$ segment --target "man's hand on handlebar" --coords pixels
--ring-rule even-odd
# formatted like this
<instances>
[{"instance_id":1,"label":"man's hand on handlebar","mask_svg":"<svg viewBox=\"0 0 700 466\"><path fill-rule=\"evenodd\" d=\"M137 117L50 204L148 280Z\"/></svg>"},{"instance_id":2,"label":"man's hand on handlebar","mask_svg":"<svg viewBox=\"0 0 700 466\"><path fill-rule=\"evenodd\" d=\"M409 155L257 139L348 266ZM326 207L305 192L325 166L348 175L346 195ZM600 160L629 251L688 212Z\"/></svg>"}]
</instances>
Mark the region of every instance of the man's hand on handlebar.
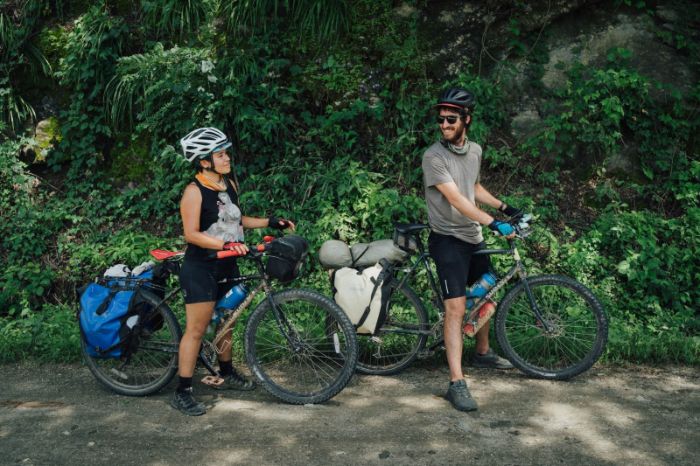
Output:
<instances>
[{"instance_id":1,"label":"man's hand on handlebar","mask_svg":"<svg viewBox=\"0 0 700 466\"><path fill-rule=\"evenodd\" d=\"M493 220L488 226L496 235L501 235L509 239L515 237L516 233L514 227L508 223L497 220Z\"/></svg>"},{"instance_id":2,"label":"man's hand on handlebar","mask_svg":"<svg viewBox=\"0 0 700 466\"><path fill-rule=\"evenodd\" d=\"M523 214L523 213L522 209L519 209L513 206L502 203L498 210L502 212L510 218L512 219L517 217Z\"/></svg>"}]
</instances>

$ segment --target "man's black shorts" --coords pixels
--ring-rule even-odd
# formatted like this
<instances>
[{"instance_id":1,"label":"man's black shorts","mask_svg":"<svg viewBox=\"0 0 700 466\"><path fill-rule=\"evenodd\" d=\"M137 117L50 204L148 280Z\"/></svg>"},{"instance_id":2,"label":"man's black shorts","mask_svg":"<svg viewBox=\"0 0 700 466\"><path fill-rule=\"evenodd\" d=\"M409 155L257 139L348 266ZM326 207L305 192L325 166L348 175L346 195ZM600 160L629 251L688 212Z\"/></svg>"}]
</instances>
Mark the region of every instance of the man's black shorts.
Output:
<instances>
[{"instance_id":1,"label":"man's black shorts","mask_svg":"<svg viewBox=\"0 0 700 466\"><path fill-rule=\"evenodd\" d=\"M442 235L431 231L428 245L430 254L435 262L440 284L444 299L455 298L466 296L466 287L476 282L485 273L491 271L491 263L488 255L472 255L478 250L484 248L484 243L473 244L465 242L449 235Z\"/></svg>"},{"instance_id":2,"label":"man's black shorts","mask_svg":"<svg viewBox=\"0 0 700 466\"><path fill-rule=\"evenodd\" d=\"M217 283L221 280L227 278L233 278L239 276L239 271L234 257L230 259L207 261L185 260L182 266L179 276L179 280L186 304L193 304L203 302L217 301L232 287L232 283Z\"/></svg>"}]
</instances>

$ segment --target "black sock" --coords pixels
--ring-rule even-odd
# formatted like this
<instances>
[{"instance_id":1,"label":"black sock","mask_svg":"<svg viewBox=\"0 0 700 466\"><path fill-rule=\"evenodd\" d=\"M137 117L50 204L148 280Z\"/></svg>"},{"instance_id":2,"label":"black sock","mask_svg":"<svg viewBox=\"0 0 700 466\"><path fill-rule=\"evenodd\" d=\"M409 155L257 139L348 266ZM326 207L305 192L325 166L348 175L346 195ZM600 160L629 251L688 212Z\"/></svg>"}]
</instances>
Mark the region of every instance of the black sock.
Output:
<instances>
[{"instance_id":1,"label":"black sock","mask_svg":"<svg viewBox=\"0 0 700 466\"><path fill-rule=\"evenodd\" d=\"M232 361L219 361L220 372L222 377L228 376L233 374L233 370Z\"/></svg>"},{"instance_id":2,"label":"black sock","mask_svg":"<svg viewBox=\"0 0 700 466\"><path fill-rule=\"evenodd\" d=\"M179 383L176 390L178 392L183 392L192 387L192 377L184 377L180 376L179 379Z\"/></svg>"}]
</instances>

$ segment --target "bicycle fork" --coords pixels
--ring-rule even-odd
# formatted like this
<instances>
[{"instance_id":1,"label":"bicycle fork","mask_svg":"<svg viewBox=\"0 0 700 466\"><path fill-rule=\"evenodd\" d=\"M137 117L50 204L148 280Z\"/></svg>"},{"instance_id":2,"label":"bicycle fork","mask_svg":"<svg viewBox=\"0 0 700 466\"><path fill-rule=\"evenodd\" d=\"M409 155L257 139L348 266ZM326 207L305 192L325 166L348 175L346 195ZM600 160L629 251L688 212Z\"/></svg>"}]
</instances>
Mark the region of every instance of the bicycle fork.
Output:
<instances>
[{"instance_id":1,"label":"bicycle fork","mask_svg":"<svg viewBox=\"0 0 700 466\"><path fill-rule=\"evenodd\" d=\"M516 265L514 267L517 271L520 279L523 283L530 306L538 322L542 324L544 331L548 333L551 332L551 327L542 314L532 292L527 279L527 273L521 262L517 248L513 248L513 255L516 261Z\"/></svg>"}]
</instances>

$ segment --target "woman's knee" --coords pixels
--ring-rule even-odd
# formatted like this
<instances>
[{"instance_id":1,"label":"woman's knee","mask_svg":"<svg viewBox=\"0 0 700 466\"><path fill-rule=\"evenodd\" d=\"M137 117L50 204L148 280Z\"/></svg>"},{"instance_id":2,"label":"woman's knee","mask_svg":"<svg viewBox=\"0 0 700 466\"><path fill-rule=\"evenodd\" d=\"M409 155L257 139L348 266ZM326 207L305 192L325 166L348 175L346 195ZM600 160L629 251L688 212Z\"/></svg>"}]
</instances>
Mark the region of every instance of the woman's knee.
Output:
<instances>
[{"instance_id":1,"label":"woman's knee","mask_svg":"<svg viewBox=\"0 0 700 466\"><path fill-rule=\"evenodd\" d=\"M206 326L191 325L187 325L183 338L187 338L198 341L202 340L206 331Z\"/></svg>"}]
</instances>

